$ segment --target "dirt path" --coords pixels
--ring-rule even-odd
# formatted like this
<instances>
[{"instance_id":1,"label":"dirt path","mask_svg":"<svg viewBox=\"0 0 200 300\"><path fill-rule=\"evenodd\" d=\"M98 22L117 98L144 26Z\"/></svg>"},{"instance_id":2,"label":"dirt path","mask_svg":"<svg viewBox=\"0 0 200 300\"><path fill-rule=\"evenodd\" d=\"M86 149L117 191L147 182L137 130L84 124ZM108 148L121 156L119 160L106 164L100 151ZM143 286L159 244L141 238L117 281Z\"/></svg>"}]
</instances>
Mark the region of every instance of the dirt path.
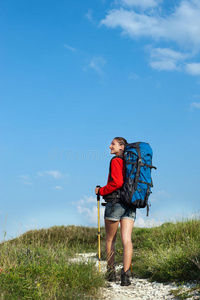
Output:
<instances>
[{"instance_id":1,"label":"dirt path","mask_svg":"<svg viewBox=\"0 0 200 300\"><path fill-rule=\"evenodd\" d=\"M172 283L168 284L164 284L156 282L149 282L147 279L131 278L131 285L127 287L122 287L120 284L120 278L118 277L116 282L114 283L107 282L107 288L101 288L101 300L110 300L108 299L118 300L132 299L139 300L163 300L178 299L171 294L171 290L175 290L180 288L178 286ZM87 261L89 260L94 261L98 269L99 263L96 257L96 253L81 253L76 256L72 261ZM106 267L107 263L105 261L101 261L101 272L104 273L106 272ZM195 286L195 284L186 284L181 287L186 291ZM198 293L196 294L194 293L190 295L190 297L185 299L200 299L200 294ZM117 270L122 268L122 266L119 266L115 269Z\"/></svg>"}]
</instances>

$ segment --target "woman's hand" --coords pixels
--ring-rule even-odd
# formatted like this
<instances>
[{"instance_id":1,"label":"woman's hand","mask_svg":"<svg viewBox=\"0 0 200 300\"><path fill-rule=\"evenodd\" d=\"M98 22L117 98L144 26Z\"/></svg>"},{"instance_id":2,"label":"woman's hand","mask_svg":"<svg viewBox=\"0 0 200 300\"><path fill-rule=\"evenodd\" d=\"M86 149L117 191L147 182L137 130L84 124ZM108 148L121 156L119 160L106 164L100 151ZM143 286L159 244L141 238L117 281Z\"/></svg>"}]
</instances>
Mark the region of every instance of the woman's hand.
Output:
<instances>
[{"instance_id":1,"label":"woman's hand","mask_svg":"<svg viewBox=\"0 0 200 300\"><path fill-rule=\"evenodd\" d=\"M95 190L95 194L97 195L99 191L100 187L96 187Z\"/></svg>"}]
</instances>

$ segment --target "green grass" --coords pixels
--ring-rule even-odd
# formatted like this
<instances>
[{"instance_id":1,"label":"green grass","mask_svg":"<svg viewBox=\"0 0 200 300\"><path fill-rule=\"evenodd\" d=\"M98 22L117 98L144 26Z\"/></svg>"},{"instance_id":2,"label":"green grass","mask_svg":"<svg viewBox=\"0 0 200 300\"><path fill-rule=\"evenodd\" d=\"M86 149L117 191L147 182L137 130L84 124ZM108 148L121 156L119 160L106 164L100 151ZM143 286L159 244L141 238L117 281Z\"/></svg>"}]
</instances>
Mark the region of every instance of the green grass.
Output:
<instances>
[{"instance_id":1,"label":"green grass","mask_svg":"<svg viewBox=\"0 0 200 300\"><path fill-rule=\"evenodd\" d=\"M144 277L151 278L160 282L175 281L179 282L182 281L200 280L200 220L189 220L182 222L178 222L174 224L170 223L166 223L159 227L148 229L142 229L141 233L139 228L133 231L133 238L134 250L133 265L135 274Z\"/></svg>"},{"instance_id":2,"label":"green grass","mask_svg":"<svg viewBox=\"0 0 200 300\"><path fill-rule=\"evenodd\" d=\"M98 298L100 287L105 285L103 275L99 274L95 267L91 262L87 263L71 263L69 259L77 253L86 252L97 252L97 229L95 228L76 226L61 226L47 229L29 231L17 238L0 244L0 293L1 299L87 299ZM134 228L132 236L133 244L133 272L136 276L162 282L166 282L173 281L181 283L189 281L199 281L200 277L200 221L197 219L174 223L166 223L159 227L151 228ZM119 229L116 245L116 263L122 263L122 247ZM101 228L101 249L102 259L106 259L105 250L105 228ZM179 292L179 298L183 300L186 294Z\"/></svg>"},{"instance_id":3,"label":"green grass","mask_svg":"<svg viewBox=\"0 0 200 300\"><path fill-rule=\"evenodd\" d=\"M99 274L94 264L90 262L73 263L69 260L78 252L96 250L97 239L96 237L97 233L95 228L90 228L70 226L68 227L54 227L47 230L30 231L16 239L4 243L0 245L0 266L3 270L0 274L0 291L1 299L78 299L91 299L98 297L98 289L105 284L103 276Z\"/></svg>"}]
</instances>

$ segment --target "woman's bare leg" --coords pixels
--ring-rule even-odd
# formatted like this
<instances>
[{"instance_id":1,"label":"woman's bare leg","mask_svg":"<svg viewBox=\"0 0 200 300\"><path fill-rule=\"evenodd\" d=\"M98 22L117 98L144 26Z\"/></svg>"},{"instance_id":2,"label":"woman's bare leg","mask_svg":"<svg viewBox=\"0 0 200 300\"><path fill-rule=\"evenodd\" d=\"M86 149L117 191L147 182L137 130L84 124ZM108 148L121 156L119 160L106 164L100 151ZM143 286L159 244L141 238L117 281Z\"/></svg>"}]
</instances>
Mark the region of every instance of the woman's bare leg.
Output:
<instances>
[{"instance_id":1,"label":"woman's bare leg","mask_svg":"<svg viewBox=\"0 0 200 300\"><path fill-rule=\"evenodd\" d=\"M132 257L133 250L132 245L132 241L131 239L133 226L135 222L129 219L123 219L120 221L121 227L121 235L123 246L123 256L124 272L125 272L130 268Z\"/></svg>"},{"instance_id":2,"label":"woman's bare leg","mask_svg":"<svg viewBox=\"0 0 200 300\"><path fill-rule=\"evenodd\" d=\"M115 244L117 232L118 224L119 226L119 221L114 221L106 220L105 218L106 241L106 250L108 266L111 268L115 267L114 266L115 258Z\"/></svg>"}]
</instances>

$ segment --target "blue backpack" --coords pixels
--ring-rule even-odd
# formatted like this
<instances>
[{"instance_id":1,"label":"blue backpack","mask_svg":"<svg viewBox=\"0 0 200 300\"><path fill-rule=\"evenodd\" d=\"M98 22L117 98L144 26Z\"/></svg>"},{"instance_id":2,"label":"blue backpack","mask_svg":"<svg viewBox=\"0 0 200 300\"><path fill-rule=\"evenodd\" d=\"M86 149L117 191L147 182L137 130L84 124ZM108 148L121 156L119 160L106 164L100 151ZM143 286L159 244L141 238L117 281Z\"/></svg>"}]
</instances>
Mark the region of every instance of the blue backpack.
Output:
<instances>
[{"instance_id":1,"label":"blue backpack","mask_svg":"<svg viewBox=\"0 0 200 300\"><path fill-rule=\"evenodd\" d=\"M152 166L152 158L153 154L152 149L148 143L140 142L132 143L125 146L124 156L125 172L125 180L123 185L120 191L120 201L126 205L132 208L142 208L147 207L147 215L148 217L149 207L148 199L151 192L151 188L153 187L151 172L152 168L156 169L156 167Z\"/></svg>"}]
</instances>

